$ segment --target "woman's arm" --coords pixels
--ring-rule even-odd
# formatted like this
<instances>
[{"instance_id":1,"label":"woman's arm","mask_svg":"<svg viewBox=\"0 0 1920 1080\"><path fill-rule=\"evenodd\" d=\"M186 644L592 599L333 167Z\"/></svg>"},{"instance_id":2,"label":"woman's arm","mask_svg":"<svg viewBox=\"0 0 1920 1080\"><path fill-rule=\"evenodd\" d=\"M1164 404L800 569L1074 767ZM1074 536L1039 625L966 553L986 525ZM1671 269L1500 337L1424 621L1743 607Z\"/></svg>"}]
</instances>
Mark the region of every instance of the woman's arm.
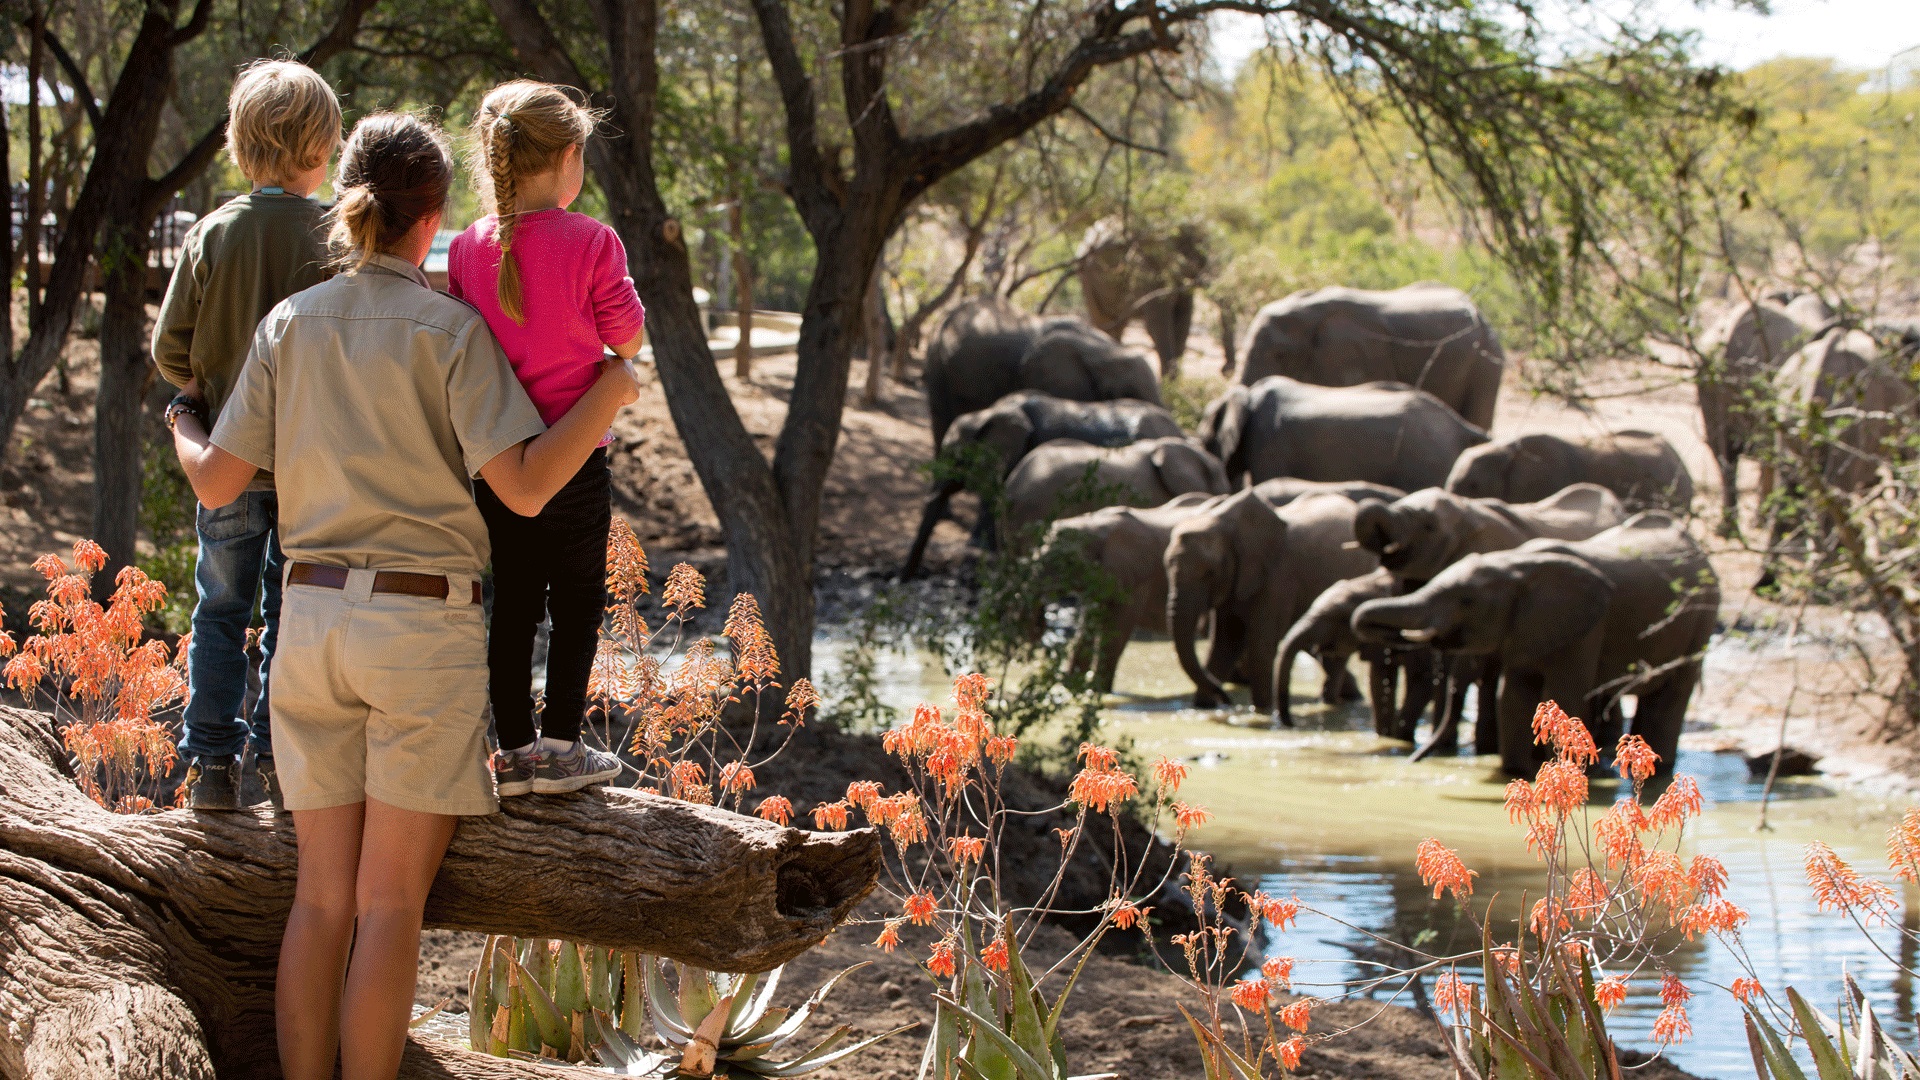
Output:
<instances>
[{"instance_id":1,"label":"woman's arm","mask_svg":"<svg viewBox=\"0 0 1920 1080\"><path fill-rule=\"evenodd\" d=\"M232 502L243 494L259 470L256 466L210 442L208 432L197 414L181 413L174 423L174 445L182 468L200 503L210 509L216 509Z\"/></svg>"},{"instance_id":2,"label":"woman's arm","mask_svg":"<svg viewBox=\"0 0 1920 1080\"><path fill-rule=\"evenodd\" d=\"M499 453L482 466L479 473L503 504L515 513L527 517L537 516L547 502L576 474L597 447L620 409L638 398L638 380L629 360L607 362L595 384L559 421L542 434Z\"/></svg>"}]
</instances>

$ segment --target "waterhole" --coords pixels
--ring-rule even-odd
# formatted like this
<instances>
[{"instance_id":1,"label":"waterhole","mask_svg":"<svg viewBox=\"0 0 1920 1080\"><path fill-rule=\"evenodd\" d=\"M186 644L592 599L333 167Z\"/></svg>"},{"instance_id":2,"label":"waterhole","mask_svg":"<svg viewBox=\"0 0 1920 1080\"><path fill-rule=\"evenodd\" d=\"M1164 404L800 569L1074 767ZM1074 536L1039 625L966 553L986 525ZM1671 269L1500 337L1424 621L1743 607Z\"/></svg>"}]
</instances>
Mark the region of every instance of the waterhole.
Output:
<instances>
[{"instance_id":1,"label":"waterhole","mask_svg":"<svg viewBox=\"0 0 1920 1080\"><path fill-rule=\"evenodd\" d=\"M1331 707L1305 701L1319 686L1305 662L1295 674L1296 730L1272 730L1248 710L1194 710L1185 706L1192 689L1167 642L1141 641L1129 646L1104 715L1110 738L1126 737L1145 761L1166 754L1193 766L1181 794L1215 813L1192 840L1242 883L1299 899L1330 918L1308 918L1270 943L1272 953L1297 958L1296 986L1304 992L1330 996L1375 973L1372 934L1441 955L1473 951L1479 938L1450 899L1434 900L1413 869L1414 848L1425 836L1439 837L1479 873L1473 902L1480 908L1496 894L1517 909L1522 894L1538 895L1544 878L1503 809L1504 782L1490 758L1443 758L1407 764L1408 747L1374 737L1363 705ZM1792 985L1818 1006L1834 1011L1843 969L1854 973L1882 1020L1910 1047L1917 1041L1915 987L1875 947L1875 943L1913 968L1920 958L1894 928L1874 928L1871 941L1841 915L1819 912L1802 868L1806 844L1822 839L1861 871L1902 889L1885 868L1884 835L1904 807L1811 778L1778 781L1768 813L1771 830L1756 832L1761 791L1739 756L1689 751L1683 744L1676 771L1697 777L1707 806L1683 837L1682 854L1708 853L1724 861L1730 876L1727 896L1751 916L1742 940L1748 961L1771 991ZM1682 942L1669 960L1696 995L1688 1005L1695 1036L1668 1054L1678 1064L1699 1076L1744 1080L1754 1075L1738 1006L1724 987L1746 973L1729 950L1714 940ZM887 703L904 711L917 701L949 702L948 688L936 662L910 653L880 656L877 674ZM1651 1052L1649 1029L1660 1008L1654 979L1643 979L1608 1021L1619 1043ZM841 645L824 639L814 652L823 684L832 687ZM1619 794L1616 782L1593 783L1594 815ZM1920 929L1920 913L1911 890L1899 893L1908 928Z\"/></svg>"}]
</instances>

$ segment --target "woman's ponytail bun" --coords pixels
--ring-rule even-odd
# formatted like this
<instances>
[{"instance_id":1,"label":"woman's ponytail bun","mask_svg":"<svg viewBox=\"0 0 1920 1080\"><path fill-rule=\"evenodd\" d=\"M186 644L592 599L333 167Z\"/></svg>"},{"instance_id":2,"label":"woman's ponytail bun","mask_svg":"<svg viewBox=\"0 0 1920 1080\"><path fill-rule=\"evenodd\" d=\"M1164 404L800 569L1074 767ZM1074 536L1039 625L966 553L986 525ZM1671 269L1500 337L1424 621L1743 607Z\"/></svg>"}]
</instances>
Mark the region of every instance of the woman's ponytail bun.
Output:
<instances>
[{"instance_id":1,"label":"woman's ponytail bun","mask_svg":"<svg viewBox=\"0 0 1920 1080\"><path fill-rule=\"evenodd\" d=\"M400 241L420 221L445 207L454 171L445 136L437 127L407 113L381 112L364 117L354 128L343 151L329 236L337 267L351 273L360 270L374 253L385 252Z\"/></svg>"}]
</instances>

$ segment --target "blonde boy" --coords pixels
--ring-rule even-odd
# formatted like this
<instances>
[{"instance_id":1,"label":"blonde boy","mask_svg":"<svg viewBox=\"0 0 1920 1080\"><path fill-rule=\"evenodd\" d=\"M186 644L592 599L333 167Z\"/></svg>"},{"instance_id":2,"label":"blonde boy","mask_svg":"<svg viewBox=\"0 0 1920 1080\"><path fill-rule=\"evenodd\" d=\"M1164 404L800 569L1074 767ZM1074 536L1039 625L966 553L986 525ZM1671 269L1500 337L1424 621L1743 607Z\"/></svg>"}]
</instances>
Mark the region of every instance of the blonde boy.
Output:
<instances>
[{"instance_id":1,"label":"blonde boy","mask_svg":"<svg viewBox=\"0 0 1920 1080\"><path fill-rule=\"evenodd\" d=\"M211 429L235 384L260 320L281 300L326 279L324 209L310 197L326 180L328 163L340 144L341 110L331 86L309 67L291 61L261 61L241 71L230 94L227 150L253 189L219 207L188 231L156 324L151 349L161 375L181 390L167 407L167 426L187 411ZM196 604L189 658L191 698L185 713L182 751L189 757L189 805L202 809L238 809L240 753L251 742L261 780L276 806L280 800L273 764L269 711L269 668L278 633L284 559L276 534L277 502L272 475L261 473L241 498L219 509L197 508ZM257 698L247 719L240 716L248 683L247 632L257 598L265 620Z\"/></svg>"}]
</instances>

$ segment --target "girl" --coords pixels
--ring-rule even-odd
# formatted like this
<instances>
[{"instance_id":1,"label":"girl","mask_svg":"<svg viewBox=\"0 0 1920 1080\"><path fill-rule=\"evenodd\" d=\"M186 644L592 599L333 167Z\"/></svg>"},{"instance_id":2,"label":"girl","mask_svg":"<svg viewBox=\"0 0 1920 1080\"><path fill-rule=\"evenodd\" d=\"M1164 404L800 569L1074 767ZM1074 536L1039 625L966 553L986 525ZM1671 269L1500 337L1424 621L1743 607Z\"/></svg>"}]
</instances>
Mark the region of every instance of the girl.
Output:
<instances>
[{"instance_id":1,"label":"girl","mask_svg":"<svg viewBox=\"0 0 1920 1080\"><path fill-rule=\"evenodd\" d=\"M484 98L472 129L474 170L494 211L453 240L449 253L449 293L476 305L496 335L526 393L549 422L567 413L593 385L607 346L626 359L639 352L644 313L629 275L623 246L612 229L588 216L567 212L584 183L583 151L597 118L552 85L522 80L497 86ZM499 750L492 765L500 796L571 791L619 775L619 759L579 741L589 677L604 613L607 539L611 518L607 436L565 488L538 515L521 515L485 483L477 485L476 498L493 540L495 597L488 651L489 679ZM536 739L531 686L533 641L542 617L551 620L545 702Z\"/></svg>"},{"instance_id":2,"label":"girl","mask_svg":"<svg viewBox=\"0 0 1920 1080\"><path fill-rule=\"evenodd\" d=\"M478 580L489 559L487 531L468 483L475 474L514 512L535 516L590 456L620 407L637 398L637 381L623 361L600 366L572 411L547 428L484 323L471 308L430 291L419 265L432 246L453 169L441 133L413 117L384 112L358 123L343 150L331 240L347 252L340 275L285 299L266 316L210 440L198 415L184 414L175 423L176 450L200 502L215 509L238 499L259 469L274 473L279 497L278 527L288 563L271 709L280 784L297 833L298 875L278 971L276 1006L281 1063L286 1080L327 1080L338 1062L343 1080L392 1080L399 1068L414 991L424 903L458 818L497 810L485 753L484 639Z\"/></svg>"}]
</instances>

